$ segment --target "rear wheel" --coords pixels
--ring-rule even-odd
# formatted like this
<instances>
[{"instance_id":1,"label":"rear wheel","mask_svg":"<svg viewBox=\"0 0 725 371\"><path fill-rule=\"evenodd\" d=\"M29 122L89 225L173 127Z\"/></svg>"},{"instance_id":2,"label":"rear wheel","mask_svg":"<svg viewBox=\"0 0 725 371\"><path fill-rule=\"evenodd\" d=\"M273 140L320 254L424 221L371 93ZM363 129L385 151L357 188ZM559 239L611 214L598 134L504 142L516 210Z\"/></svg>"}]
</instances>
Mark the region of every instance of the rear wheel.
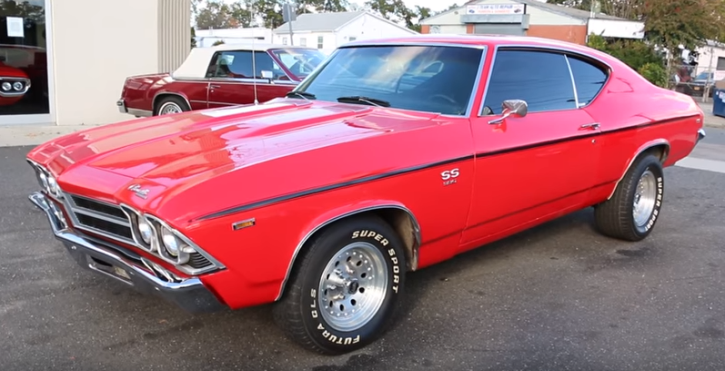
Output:
<instances>
[{"instance_id":1,"label":"rear wheel","mask_svg":"<svg viewBox=\"0 0 725 371\"><path fill-rule=\"evenodd\" d=\"M275 322L295 341L307 349L326 354L341 354L359 349L380 337L399 309L404 283L405 256L402 242L390 225L375 216L347 220L334 224L312 240L293 271L284 296L274 307Z\"/></svg>"},{"instance_id":2,"label":"rear wheel","mask_svg":"<svg viewBox=\"0 0 725 371\"><path fill-rule=\"evenodd\" d=\"M191 110L183 99L177 96L166 96L159 99L155 106L154 112L154 116L172 114L174 114Z\"/></svg>"},{"instance_id":3,"label":"rear wheel","mask_svg":"<svg viewBox=\"0 0 725 371\"><path fill-rule=\"evenodd\" d=\"M595 217L597 227L604 235L630 241L638 241L644 239L650 234L660 215L664 192L664 172L659 159L650 154L642 157L635 162L620 183L611 198L595 207Z\"/></svg>"}]
</instances>

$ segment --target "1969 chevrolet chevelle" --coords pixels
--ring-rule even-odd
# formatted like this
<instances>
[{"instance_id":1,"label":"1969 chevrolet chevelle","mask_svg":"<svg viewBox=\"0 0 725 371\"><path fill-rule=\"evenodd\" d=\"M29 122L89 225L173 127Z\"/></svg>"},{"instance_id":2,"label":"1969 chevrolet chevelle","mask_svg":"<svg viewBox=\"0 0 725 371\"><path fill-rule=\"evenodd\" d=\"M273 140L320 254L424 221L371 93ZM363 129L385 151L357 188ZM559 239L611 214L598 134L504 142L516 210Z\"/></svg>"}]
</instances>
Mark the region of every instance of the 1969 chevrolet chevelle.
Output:
<instances>
[{"instance_id":1,"label":"1969 chevrolet chevelle","mask_svg":"<svg viewBox=\"0 0 725 371\"><path fill-rule=\"evenodd\" d=\"M692 98L654 86L617 59L586 47L550 40L524 37L419 35L415 37L356 42L339 48L291 93L263 104L211 109L138 119L70 134L41 145L30 152L27 159L36 172L41 189L29 199L47 214L53 233L82 266L141 290L156 293L191 312L273 303L275 319L288 335L308 349L330 354L347 352L371 343L383 333L401 304L406 274L579 209L594 207L596 226L606 236L635 242L648 237L662 212L665 183L663 169L686 157L703 136L703 113Z\"/></svg>"}]
</instances>

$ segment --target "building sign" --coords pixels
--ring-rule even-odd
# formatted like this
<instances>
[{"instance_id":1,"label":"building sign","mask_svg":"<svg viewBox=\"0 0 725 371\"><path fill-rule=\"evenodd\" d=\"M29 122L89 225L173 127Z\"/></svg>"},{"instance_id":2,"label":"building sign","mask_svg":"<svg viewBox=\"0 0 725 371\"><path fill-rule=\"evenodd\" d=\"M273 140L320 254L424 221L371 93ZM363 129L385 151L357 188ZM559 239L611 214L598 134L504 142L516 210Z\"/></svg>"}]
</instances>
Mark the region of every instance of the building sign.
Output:
<instances>
[{"instance_id":1,"label":"building sign","mask_svg":"<svg viewBox=\"0 0 725 371\"><path fill-rule=\"evenodd\" d=\"M505 4L482 4L466 5L466 14L479 14L483 15L498 14L503 14L507 15L512 14L525 14L526 8L526 4L509 3Z\"/></svg>"}]
</instances>

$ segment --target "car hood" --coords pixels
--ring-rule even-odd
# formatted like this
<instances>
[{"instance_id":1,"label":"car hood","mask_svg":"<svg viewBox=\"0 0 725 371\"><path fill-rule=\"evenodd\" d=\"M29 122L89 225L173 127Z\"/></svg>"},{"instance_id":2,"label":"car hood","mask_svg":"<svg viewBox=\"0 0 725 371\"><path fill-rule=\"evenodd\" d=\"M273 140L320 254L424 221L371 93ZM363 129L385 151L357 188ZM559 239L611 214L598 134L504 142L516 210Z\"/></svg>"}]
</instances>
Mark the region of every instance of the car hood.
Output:
<instances>
[{"instance_id":1,"label":"car hood","mask_svg":"<svg viewBox=\"0 0 725 371\"><path fill-rule=\"evenodd\" d=\"M152 117L103 126L71 134L39 146L29 154L29 159L49 167L59 178L59 183L95 183L108 191L147 181L155 186L166 189L176 186L189 186L219 174L299 152L385 134L404 128L412 128L424 125L438 115L377 108L368 106L315 101L309 102L293 99L279 98L264 104L187 112L182 114Z\"/></svg>"}]
</instances>

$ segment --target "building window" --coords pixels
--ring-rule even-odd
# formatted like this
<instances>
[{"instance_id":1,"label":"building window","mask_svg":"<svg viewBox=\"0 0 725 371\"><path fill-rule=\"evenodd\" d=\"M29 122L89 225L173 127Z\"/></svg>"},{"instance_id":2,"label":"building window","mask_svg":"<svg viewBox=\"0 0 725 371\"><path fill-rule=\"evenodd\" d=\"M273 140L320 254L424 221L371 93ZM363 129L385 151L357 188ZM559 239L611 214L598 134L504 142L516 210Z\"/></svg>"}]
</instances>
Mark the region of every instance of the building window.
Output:
<instances>
[{"instance_id":1,"label":"building window","mask_svg":"<svg viewBox=\"0 0 725 371\"><path fill-rule=\"evenodd\" d=\"M505 50L497 52L495 63L490 74L491 78L486 94L483 115L501 114L503 101L511 99L522 99L528 103L528 109L530 113L536 112L575 109L574 90L570 73L565 56L561 54L549 52Z\"/></svg>"},{"instance_id":2,"label":"building window","mask_svg":"<svg viewBox=\"0 0 725 371\"><path fill-rule=\"evenodd\" d=\"M723 57L718 57L717 63L716 70L725 70L725 58Z\"/></svg>"},{"instance_id":3,"label":"building window","mask_svg":"<svg viewBox=\"0 0 725 371\"><path fill-rule=\"evenodd\" d=\"M301 37L300 40L300 46L307 46L307 42L305 37Z\"/></svg>"},{"instance_id":4,"label":"building window","mask_svg":"<svg viewBox=\"0 0 725 371\"><path fill-rule=\"evenodd\" d=\"M322 36L318 36L317 39L317 47L318 49L322 49L324 44L324 37Z\"/></svg>"},{"instance_id":5,"label":"building window","mask_svg":"<svg viewBox=\"0 0 725 371\"><path fill-rule=\"evenodd\" d=\"M282 43L283 45L287 45L288 43L288 39L287 37L283 37L282 39Z\"/></svg>"},{"instance_id":6,"label":"building window","mask_svg":"<svg viewBox=\"0 0 725 371\"><path fill-rule=\"evenodd\" d=\"M6 1L0 21L0 121L17 120L6 116L16 115L49 114L48 67L46 49L46 34L51 31L46 29L46 10L43 1L24 2L22 8L20 5L10 6Z\"/></svg>"}]
</instances>

